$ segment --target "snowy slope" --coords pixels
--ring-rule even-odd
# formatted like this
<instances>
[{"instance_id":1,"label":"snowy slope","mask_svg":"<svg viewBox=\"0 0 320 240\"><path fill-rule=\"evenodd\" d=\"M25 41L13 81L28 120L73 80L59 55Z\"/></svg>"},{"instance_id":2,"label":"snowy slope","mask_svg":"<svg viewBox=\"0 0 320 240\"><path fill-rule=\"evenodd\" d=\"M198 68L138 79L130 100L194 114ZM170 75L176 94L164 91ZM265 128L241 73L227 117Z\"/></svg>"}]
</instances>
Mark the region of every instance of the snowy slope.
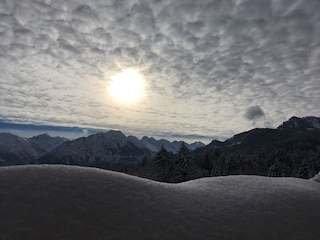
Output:
<instances>
[{"instance_id":1,"label":"snowy slope","mask_svg":"<svg viewBox=\"0 0 320 240\"><path fill-rule=\"evenodd\" d=\"M0 167L0 239L10 240L27 239L106 239L110 240L131 239L157 239L161 240L176 239L189 240L222 239L268 240L272 239L309 240L318 240L320 235L319 221L320 205L320 185L317 181L288 178L269 178L253 176L237 176L208 178L196 180L179 184L165 184L109 171L77 167L65 166L36 165L32 166Z\"/></svg>"},{"instance_id":2,"label":"snowy slope","mask_svg":"<svg viewBox=\"0 0 320 240\"><path fill-rule=\"evenodd\" d=\"M37 145L31 142L27 139L8 133L0 133L0 165L7 165L26 164L30 163L34 161L38 158L47 152L41 148Z\"/></svg>"}]
</instances>

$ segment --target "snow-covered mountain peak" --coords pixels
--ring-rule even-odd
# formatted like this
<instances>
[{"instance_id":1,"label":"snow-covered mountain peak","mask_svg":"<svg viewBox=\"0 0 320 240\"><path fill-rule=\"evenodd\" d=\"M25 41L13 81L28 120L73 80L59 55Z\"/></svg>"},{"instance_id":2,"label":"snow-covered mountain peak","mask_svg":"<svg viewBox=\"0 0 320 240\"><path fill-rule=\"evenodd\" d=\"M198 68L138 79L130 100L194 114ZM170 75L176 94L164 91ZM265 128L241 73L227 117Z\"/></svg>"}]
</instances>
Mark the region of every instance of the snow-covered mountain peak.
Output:
<instances>
[{"instance_id":1,"label":"snow-covered mountain peak","mask_svg":"<svg viewBox=\"0 0 320 240\"><path fill-rule=\"evenodd\" d=\"M9 133L0 133L0 153L1 165L12 165L13 163L18 164L22 164L29 163L33 161L47 152L41 148L37 145L25 138L20 137Z\"/></svg>"},{"instance_id":2,"label":"snow-covered mountain peak","mask_svg":"<svg viewBox=\"0 0 320 240\"><path fill-rule=\"evenodd\" d=\"M26 138L21 137L14 135L10 133L0 133L0 147L4 148L8 148L8 150L11 148L16 147L21 144L23 145L21 146L29 145L31 145L30 144Z\"/></svg>"}]
</instances>

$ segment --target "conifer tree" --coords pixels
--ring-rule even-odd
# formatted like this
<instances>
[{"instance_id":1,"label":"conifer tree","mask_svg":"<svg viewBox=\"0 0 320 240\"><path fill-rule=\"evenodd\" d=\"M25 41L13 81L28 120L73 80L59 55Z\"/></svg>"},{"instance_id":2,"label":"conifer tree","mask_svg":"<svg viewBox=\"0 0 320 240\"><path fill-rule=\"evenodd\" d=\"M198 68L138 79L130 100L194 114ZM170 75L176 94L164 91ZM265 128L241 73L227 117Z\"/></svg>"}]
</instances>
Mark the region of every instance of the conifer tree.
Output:
<instances>
[{"instance_id":1,"label":"conifer tree","mask_svg":"<svg viewBox=\"0 0 320 240\"><path fill-rule=\"evenodd\" d=\"M185 181L186 181L189 168L191 168L191 166L193 162L193 158L190 154L188 149L184 143L183 142L176 156L176 163L182 175L182 180Z\"/></svg>"},{"instance_id":2,"label":"conifer tree","mask_svg":"<svg viewBox=\"0 0 320 240\"><path fill-rule=\"evenodd\" d=\"M304 179L308 179L309 177L309 167L306 161L303 161L300 166L299 169L299 177L303 178Z\"/></svg>"},{"instance_id":3,"label":"conifer tree","mask_svg":"<svg viewBox=\"0 0 320 240\"><path fill-rule=\"evenodd\" d=\"M163 145L162 145L160 149L157 153L153 160L153 163L157 165L164 166L170 164L172 161L170 154Z\"/></svg>"}]
</instances>

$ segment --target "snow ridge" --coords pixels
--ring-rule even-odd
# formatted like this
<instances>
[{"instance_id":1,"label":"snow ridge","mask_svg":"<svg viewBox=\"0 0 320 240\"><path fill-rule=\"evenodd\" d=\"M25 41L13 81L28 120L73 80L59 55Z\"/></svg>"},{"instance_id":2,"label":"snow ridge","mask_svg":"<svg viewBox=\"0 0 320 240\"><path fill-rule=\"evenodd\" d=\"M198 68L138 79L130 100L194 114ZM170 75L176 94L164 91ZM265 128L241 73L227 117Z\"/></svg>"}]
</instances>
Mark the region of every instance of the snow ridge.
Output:
<instances>
[{"instance_id":1,"label":"snow ridge","mask_svg":"<svg viewBox=\"0 0 320 240\"><path fill-rule=\"evenodd\" d=\"M1 195L0 214L0 231L2 239L110 239L170 239L202 240L207 239L244 239L248 240L281 239L300 239L317 240L320 234L319 222L320 202L320 184L314 181L290 178L270 178L254 176L234 176L199 179L179 184L165 184L114 172L90 168L55 165L0 167L0 191Z\"/></svg>"}]
</instances>

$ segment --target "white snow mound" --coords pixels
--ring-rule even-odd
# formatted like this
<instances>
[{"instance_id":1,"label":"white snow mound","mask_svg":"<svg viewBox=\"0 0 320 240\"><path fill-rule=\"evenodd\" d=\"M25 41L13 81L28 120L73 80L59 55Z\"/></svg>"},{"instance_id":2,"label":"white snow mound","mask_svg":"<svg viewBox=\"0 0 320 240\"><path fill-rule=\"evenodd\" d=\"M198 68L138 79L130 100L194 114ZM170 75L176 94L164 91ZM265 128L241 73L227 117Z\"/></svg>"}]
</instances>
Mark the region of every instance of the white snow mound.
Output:
<instances>
[{"instance_id":1,"label":"white snow mound","mask_svg":"<svg viewBox=\"0 0 320 240\"><path fill-rule=\"evenodd\" d=\"M144 239L148 240L157 239L161 240L174 239L189 240L222 239L243 239L247 240L274 239L318 240L320 235L319 219L320 207L320 184L315 181L290 178L270 178L254 176L235 176L208 178L191 181L179 184L165 184L122 174L98 169L66 166L35 165L29 166L0 167L0 239L10 240L39 239L82 239L99 240Z\"/></svg>"}]
</instances>

